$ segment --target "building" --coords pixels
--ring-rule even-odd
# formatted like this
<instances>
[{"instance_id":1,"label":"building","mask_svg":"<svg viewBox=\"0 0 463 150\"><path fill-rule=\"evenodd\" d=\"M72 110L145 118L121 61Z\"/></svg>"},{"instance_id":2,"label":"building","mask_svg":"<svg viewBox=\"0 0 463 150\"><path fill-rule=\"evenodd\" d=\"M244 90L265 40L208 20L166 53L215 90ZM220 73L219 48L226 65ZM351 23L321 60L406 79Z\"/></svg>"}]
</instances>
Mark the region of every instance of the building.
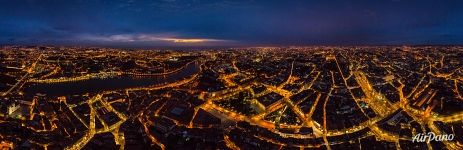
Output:
<instances>
[{"instance_id":1,"label":"building","mask_svg":"<svg viewBox=\"0 0 463 150\"><path fill-rule=\"evenodd\" d=\"M12 150L14 147L12 142L5 141L1 141L0 144L0 150Z\"/></svg>"}]
</instances>

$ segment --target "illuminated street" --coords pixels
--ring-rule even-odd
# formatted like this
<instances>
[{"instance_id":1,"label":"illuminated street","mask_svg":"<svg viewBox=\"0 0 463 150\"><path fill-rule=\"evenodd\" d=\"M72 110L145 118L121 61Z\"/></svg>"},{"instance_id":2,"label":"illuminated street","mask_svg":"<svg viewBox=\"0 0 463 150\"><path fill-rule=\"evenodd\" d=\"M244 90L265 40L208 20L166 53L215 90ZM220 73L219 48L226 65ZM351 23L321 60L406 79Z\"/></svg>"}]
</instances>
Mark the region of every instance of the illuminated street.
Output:
<instances>
[{"instance_id":1,"label":"illuminated street","mask_svg":"<svg viewBox=\"0 0 463 150\"><path fill-rule=\"evenodd\" d=\"M107 149L174 149L191 146L201 148L234 149L251 149L313 148L334 149L368 147L395 149L411 149L420 148L437 149L441 146L451 149L463 149L462 131L463 127L463 92L462 47L358 47L351 50L340 47L303 47L283 48L273 47L249 48L208 51L167 51L145 50L95 49L88 51L71 48L60 50L50 47L40 50L34 48L4 47L1 51L2 76L7 76L13 81L1 80L8 85L2 90L0 139L3 147L47 149L86 149L90 147L99 147ZM413 143L412 139L417 133L455 134L453 141ZM19 57L25 53L32 57ZM95 62L101 67L92 67Z\"/></svg>"}]
</instances>

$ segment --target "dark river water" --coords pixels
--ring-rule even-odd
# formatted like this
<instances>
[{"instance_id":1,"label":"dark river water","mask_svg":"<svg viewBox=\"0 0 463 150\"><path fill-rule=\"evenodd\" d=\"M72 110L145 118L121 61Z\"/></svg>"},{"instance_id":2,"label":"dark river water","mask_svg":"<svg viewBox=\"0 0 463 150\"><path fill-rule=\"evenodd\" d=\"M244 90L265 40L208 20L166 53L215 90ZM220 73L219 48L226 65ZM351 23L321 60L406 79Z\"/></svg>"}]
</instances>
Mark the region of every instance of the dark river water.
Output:
<instances>
[{"instance_id":1,"label":"dark river water","mask_svg":"<svg viewBox=\"0 0 463 150\"><path fill-rule=\"evenodd\" d=\"M53 83L46 83L36 84L26 87L24 91L26 95L34 95L38 93L45 94L48 96L59 96L79 94L86 93L94 93L103 91L124 89L128 88L145 87L156 85L162 85L174 82L188 77L200 71L198 63L189 63L186 67L179 71L168 75L160 76L132 76L126 75L108 78L102 79L92 79L80 81L71 82Z\"/></svg>"}]
</instances>

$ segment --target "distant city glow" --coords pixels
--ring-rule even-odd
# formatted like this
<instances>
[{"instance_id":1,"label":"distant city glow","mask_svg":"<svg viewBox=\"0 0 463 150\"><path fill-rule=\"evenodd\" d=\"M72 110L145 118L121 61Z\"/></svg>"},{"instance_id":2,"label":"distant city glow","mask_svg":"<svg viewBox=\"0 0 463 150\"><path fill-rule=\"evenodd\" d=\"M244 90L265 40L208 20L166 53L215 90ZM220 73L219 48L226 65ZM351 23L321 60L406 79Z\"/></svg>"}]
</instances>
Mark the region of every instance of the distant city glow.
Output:
<instances>
[{"instance_id":1,"label":"distant city glow","mask_svg":"<svg viewBox=\"0 0 463 150\"><path fill-rule=\"evenodd\" d=\"M82 37L83 39L100 41L115 42L163 42L184 43L197 43L216 42L222 42L227 40L214 39L200 38L175 38L175 36L169 35L163 35L143 34L116 34L118 35L102 36L84 36Z\"/></svg>"},{"instance_id":2,"label":"distant city glow","mask_svg":"<svg viewBox=\"0 0 463 150\"><path fill-rule=\"evenodd\" d=\"M168 41L169 41L177 43L196 43L211 42L215 42L220 41L222 40L208 39L182 39L172 38L168 38L163 40Z\"/></svg>"}]
</instances>

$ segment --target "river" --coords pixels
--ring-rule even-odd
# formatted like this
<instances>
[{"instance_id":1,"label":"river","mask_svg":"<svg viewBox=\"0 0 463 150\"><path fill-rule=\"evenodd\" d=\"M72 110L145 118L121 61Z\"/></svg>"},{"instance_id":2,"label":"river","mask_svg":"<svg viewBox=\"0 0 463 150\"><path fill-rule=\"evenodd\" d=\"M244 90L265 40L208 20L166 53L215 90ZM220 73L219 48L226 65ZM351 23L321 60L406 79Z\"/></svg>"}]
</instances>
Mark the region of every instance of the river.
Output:
<instances>
[{"instance_id":1,"label":"river","mask_svg":"<svg viewBox=\"0 0 463 150\"><path fill-rule=\"evenodd\" d=\"M137 76L125 75L102 79L93 79L78 81L71 82L49 83L43 83L35 84L28 86L23 90L26 95L34 95L38 93L42 94L46 94L48 96L61 96L78 94L89 93L95 93L105 91L115 90L119 90L129 88L146 87L151 86L162 85L175 82L181 80L199 72L200 68L199 63L190 63L182 69L176 72L167 75L149 76Z\"/></svg>"}]
</instances>

